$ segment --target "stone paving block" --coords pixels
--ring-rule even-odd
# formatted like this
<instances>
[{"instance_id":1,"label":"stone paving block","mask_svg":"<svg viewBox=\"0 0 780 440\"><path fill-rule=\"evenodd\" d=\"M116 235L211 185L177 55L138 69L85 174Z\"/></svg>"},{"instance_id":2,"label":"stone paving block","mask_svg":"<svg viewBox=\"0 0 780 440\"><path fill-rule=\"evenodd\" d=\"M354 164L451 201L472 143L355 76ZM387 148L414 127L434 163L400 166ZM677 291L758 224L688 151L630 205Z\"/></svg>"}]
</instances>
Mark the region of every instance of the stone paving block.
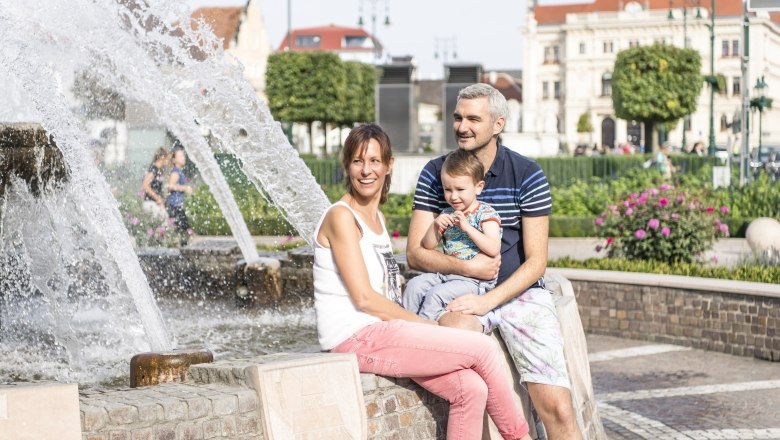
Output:
<instances>
[{"instance_id":1,"label":"stone paving block","mask_svg":"<svg viewBox=\"0 0 780 440\"><path fill-rule=\"evenodd\" d=\"M163 408L164 420L169 421L186 420L187 416L187 406L185 402L174 397L164 397L157 401L161 406Z\"/></svg>"},{"instance_id":2,"label":"stone paving block","mask_svg":"<svg viewBox=\"0 0 780 440\"><path fill-rule=\"evenodd\" d=\"M123 430L119 431L115 430L111 430L113 431L110 431L108 439L111 440L131 440L131 433L128 431Z\"/></svg>"},{"instance_id":3,"label":"stone paving block","mask_svg":"<svg viewBox=\"0 0 780 440\"><path fill-rule=\"evenodd\" d=\"M217 419L210 419L212 420L207 420L203 422L204 439L208 439L220 437L222 432L221 427L221 420Z\"/></svg>"},{"instance_id":4,"label":"stone paving block","mask_svg":"<svg viewBox=\"0 0 780 440\"><path fill-rule=\"evenodd\" d=\"M204 440L204 435L202 427L200 423L189 422L185 422L177 425L176 429L177 433L177 440Z\"/></svg>"},{"instance_id":5,"label":"stone paving block","mask_svg":"<svg viewBox=\"0 0 780 440\"><path fill-rule=\"evenodd\" d=\"M227 437L232 437L237 435L237 425L235 416L224 416L220 418L220 423L221 435Z\"/></svg>"},{"instance_id":6,"label":"stone paving block","mask_svg":"<svg viewBox=\"0 0 780 440\"><path fill-rule=\"evenodd\" d=\"M238 402L238 398L233 395L229 395L221 394L208 398L211 402L214 415L226 415L233 414L237 413Z\"/></svg>"},{"instance_id":7,"label":"stone paving block","mask_svg":"<svg viewBox=\"0 0 780 440\"><path fill-rule=\"evenodd\" d=\"M80 407L81 413L82 426L83 430L88 432L97 431L106 426L108 419L108 414L104 408L91 405L82 404Z\"/></svg>"},{"instance_id":8,"label":"stone paving block","mask_svg":"<svg viewBox=\"0 0 780 440\"><path fill-rule=\"evenodd\" d=\"M116 403L105 406L105 408L108 414L109 421L113 424L118 425L128 424L136 422L138 419L138 409L134 406L123 404Z\"/></svg>"},{"instance_id":9,"label":"stone paving block","mask_svg":"<svg viewBox=\"0 0 780 440\"><path fill-rule=\"evenodd\" d=\"M257 416L254 415L250 416L244 416L238 417L237 422L237 432L240 434L255 433L259 432L260 424Z\"/></svg>"},{"instance_id":10,"label":"stone paving block","mask_svg":"<svg viewBox=\"0 0 780 440\"><path fill-rule=\"evenodd\" d=\"M190 420L197 419L211 415L211 401L204 397L197 396L193 397L189 397L185 400L187 407L187 418Z\"/></svg>"},{"instance_id":11,"label":"stone paving block","mask_svg":"<svg viewBox=\"0 0 780 440\"><path fill-rule=\"evenodd\" d=\"M138 428L133 430L132 435L132 440L154 440L154 430L151 426L147 428Z\"/></svg>"}]
</instances>

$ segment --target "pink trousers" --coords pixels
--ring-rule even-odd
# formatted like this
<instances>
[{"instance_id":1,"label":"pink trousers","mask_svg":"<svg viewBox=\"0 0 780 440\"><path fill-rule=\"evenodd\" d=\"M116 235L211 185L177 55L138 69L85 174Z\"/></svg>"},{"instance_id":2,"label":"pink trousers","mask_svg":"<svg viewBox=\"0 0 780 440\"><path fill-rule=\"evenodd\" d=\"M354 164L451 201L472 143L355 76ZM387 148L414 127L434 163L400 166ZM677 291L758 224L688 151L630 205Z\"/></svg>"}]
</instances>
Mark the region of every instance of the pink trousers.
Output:
<instances>
[{"instance_id":1,"label":"pink trousers","mask_svg":"<svg viewBox=\"0 0 780 440\"><path fill-rule=\"evenodd\" d=\"M485 335L476 332L416 323L400 320L391 320L370 325L362 329L330 351L341 353L356 353L360 371L395 377L409 377L427 390L447 400L450 405L446 439L471 440L481 439L485 407L504 439L517 439L528 433L528 426L512 397L513 390L512 385L502 371L500 363L502 359L497 344Z\"/></svg>"}]
</instances>

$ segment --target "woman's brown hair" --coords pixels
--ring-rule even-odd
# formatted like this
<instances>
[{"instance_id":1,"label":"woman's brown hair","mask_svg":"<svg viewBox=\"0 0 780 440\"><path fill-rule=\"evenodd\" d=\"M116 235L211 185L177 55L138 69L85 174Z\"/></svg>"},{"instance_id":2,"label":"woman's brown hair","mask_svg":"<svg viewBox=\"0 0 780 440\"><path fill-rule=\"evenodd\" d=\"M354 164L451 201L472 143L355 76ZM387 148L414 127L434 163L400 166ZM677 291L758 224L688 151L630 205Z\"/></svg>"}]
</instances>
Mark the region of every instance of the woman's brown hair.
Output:
<instances>
[{"instance_id":1,"label":"woman's brown hair","mask_svg":"<svg viewBox=\"0 0 780 440\"><path fill-rule=\"evenodd\" d=\"M345 185L348 193L353 194L353 188L349 176L349 168L353 159L357 157L362 157L366 150L371 139L375 139L380 146L382 164L389 165L393 157L391 145L389 137L382 128L375 124L362 124L352 129L345 141L342 153L342 166L345 172ZM386 203L391 181L391 174L388 172L385 177L380 200L380 204Z\"/></svg>"}]
</instances>

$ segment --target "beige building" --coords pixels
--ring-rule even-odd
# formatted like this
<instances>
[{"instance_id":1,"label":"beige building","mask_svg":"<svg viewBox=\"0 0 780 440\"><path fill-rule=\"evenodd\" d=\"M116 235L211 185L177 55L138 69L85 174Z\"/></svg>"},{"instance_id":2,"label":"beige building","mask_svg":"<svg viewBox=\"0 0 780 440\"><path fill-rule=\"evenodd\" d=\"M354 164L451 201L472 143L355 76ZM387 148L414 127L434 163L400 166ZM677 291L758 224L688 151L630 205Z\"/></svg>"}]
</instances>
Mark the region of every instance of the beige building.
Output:
<instances>
[{"instance_id":1,"label":"beige building","mask_svg":"<svg viewBox=\"0 0 780 440\"><path fill-rule=\"evenodd\" d=\"M644 135L641 124L616 118L612 105L611 75L617 52L634 46L661 43L699 50L702 57L702 75L710 73L710 0L596 0L589 3L544 6L534 3L530 8L523 31L523 133L555 134L572 150L574 145L582 143L615 146L625 143L644 144ZM763 76L769 87L768 96L772 97L771 87L780 88L780 20L776 14L759 13L750 15L750 33L749 90L745 91L741 74L742 32L742 2L738 0L717 0L715 9L714 54L714 71L726 78L726 90L716 93L714 99L714 128L716 145L726 148L739 141L730 124L739 117L743 92L755 93L756 78ZM695 112L668 134L667 142L676 147L682 146L683 129L688 147L698 140L708 144L710 93L705 83ZM780 144L780 111L769 109L763 116L763 145ZM594 133L577 133L577 121L583 113L588 114L594 129ZM751 146L758 143L758 116L751 134Z\"/></svg>"},{"instance_id":2,"label":"beige building","mask_svg":"<svg viewBox=\"0 0 780 440\"><path fill-rule=\"evenodd\" d=\"M266 65L267 67L267 59L271 52L271 45L268 38L258 0L248 0L244 6L232 7L206 7L195 10L192 15L193 19L204 19L212 28L216 36L223 39L223 49L243 64L245 77L253 87L259 96L264 97Z\"/></svg>"}]
</instances>

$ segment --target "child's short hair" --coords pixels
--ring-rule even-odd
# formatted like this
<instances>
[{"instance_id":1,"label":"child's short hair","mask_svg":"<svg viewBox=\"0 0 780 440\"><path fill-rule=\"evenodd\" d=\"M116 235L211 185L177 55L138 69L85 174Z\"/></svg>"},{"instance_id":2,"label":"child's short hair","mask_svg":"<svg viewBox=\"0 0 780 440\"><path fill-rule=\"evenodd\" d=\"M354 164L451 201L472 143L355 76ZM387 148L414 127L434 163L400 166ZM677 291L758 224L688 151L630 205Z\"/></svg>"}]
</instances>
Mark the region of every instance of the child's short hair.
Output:
<instances>
[{"instance_id":1,"label":"child's short hair","mask_svg":"<svg viewBox=\"0 0 780 440\"><path fill-rule=\"evenodd\" d=\"M470 176L476 184L483 180L485 174L483 165L476 155L470 151L458 148L458 149L448 154L442 166L442 172L452 176Z\"/></svg>"}]
</instances>

